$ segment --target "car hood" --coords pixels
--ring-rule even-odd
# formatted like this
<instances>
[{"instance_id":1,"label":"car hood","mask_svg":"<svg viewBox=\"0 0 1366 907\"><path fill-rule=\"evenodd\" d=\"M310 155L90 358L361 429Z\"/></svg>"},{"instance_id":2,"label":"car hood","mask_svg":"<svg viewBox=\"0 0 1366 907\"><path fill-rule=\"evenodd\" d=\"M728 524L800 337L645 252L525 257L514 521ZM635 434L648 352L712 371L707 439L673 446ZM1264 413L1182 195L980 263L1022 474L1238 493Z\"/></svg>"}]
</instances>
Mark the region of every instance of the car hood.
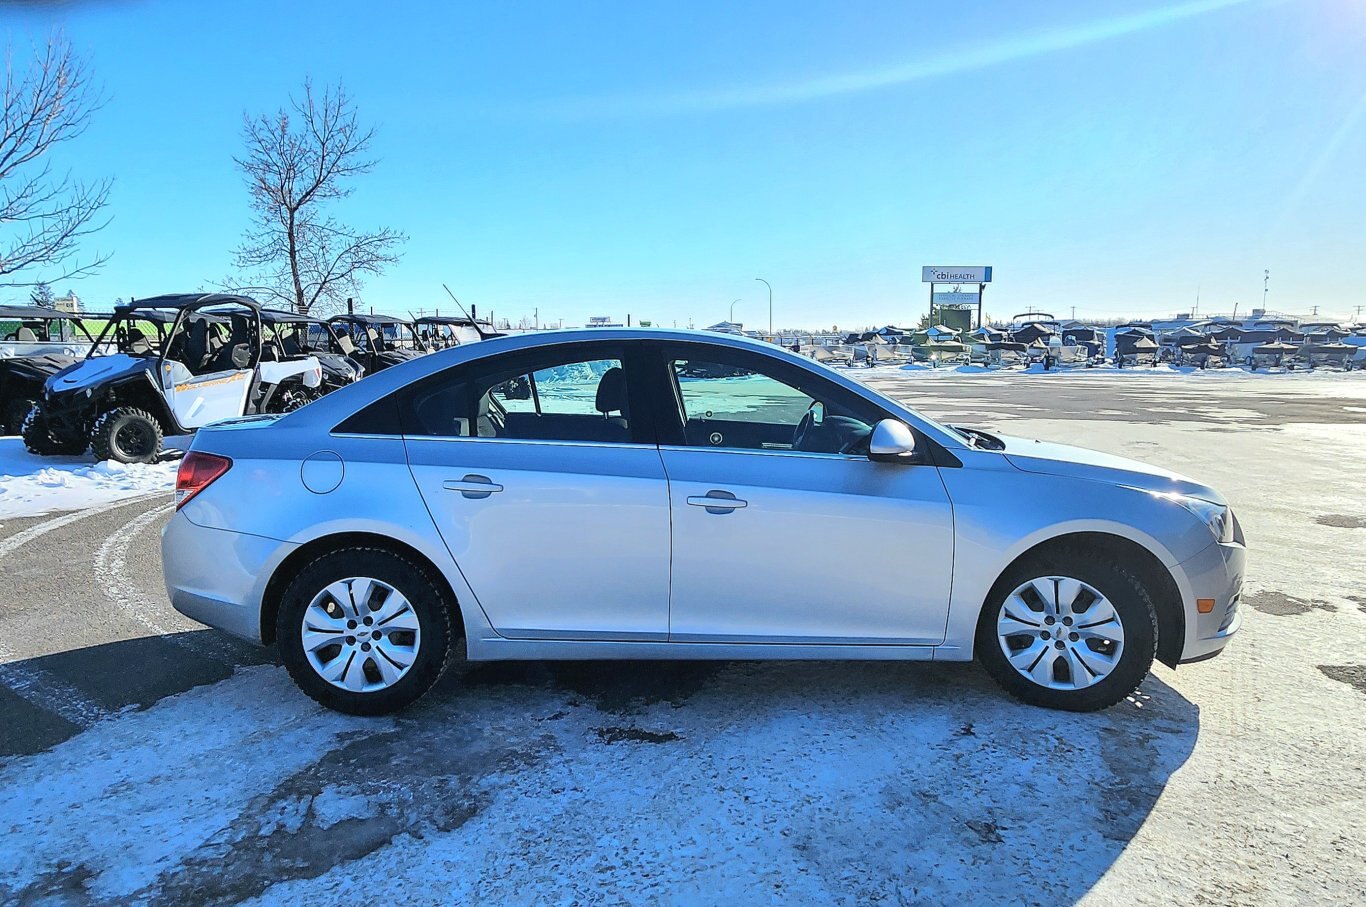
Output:
<instances>
[{"instance_id":1,"label":"car hood","mask_svg":"<svg viewBox=\"0 0 1366 907\"><path fill-rule=\"evenodd\" d=\"M1226 505L1225 499L1214 489L1174 472L1134 460L1084 448L1031 439L997 435L1006 444L1004 456L1015 467L1027 472L1077 478L1130 487L1152 492L1187 495Z\"/></svg>"},{"instance_id":2,"label":"car hood","mask_svg":"<svg viewBox=\"0 0 1366 907\"><path fill-rule=\"evenodd\" d=\"M45 386L46 392L54 394L90 388L125 378L140 372L145 372L157 367L154 359L130 356L125 354L116 354L78 361L49 378Z\"/></svg>"}]
</instances>

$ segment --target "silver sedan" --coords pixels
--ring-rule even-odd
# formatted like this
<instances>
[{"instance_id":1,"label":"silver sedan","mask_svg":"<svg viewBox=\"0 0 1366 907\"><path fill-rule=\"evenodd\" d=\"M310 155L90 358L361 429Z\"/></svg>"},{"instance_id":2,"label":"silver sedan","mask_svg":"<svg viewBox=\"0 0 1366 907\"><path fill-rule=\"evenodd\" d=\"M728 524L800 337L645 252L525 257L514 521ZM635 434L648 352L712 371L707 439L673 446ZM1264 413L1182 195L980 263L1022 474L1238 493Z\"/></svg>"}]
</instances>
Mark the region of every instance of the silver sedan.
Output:
<instances>
[{"instance_id":1,"label":"silver sedan","mask_svg":"<svg viewBox=\"0 0 1366 907\"><path fill-rule=\"evenodd\" d=\"M1031 704L1081 711L1107 707L1132 693L1157 659L1171 666L1216 655L1237 630L1246 551L1240 528L1223 497L1207 486L1137 462L1064 446L942 425L810 359L739 337L683 331L598 329L506 337L465 345L396 366L287 415L238 419L200 430L179 469L176 513L163 535L165 578L174 607L190 617L261 644L274 644L302 691L329 707L362 715L403 708L430 689L453 659L861 659L962 661L976 657L1005 690Z\"/></svg>"}]
</instances>

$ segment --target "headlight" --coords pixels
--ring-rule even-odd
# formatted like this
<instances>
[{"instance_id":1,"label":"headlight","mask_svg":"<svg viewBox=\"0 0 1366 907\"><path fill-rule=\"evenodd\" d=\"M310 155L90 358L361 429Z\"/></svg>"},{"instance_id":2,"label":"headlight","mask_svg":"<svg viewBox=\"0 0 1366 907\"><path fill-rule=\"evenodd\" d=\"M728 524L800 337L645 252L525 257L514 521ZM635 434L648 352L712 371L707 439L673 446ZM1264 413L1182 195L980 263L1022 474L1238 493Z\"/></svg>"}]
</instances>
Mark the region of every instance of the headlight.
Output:
<instances>
[{"instance_id":1,"label":"headlight","mask_svg":"<svg viewBox=\"0 0 1366 907\"><path fill-rule=\"evenodd\" d=\"M1230 508L1226 506L1198 498L1181 495L1165 495L1172 501L1179 504L1205 523L1217 541L1230 544L1234 539L1234 522Z\"/></svg>"}]
</instances>

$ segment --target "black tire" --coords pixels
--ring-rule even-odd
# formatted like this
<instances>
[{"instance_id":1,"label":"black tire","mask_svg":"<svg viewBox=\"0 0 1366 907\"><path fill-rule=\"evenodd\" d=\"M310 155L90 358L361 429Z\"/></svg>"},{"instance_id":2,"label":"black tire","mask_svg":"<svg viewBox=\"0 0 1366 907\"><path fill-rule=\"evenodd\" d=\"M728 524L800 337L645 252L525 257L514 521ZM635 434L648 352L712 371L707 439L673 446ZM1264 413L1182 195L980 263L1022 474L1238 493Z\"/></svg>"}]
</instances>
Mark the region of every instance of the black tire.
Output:
<instances>
[{"instance_id":1,"label":"black tire","mask_svg":"<svg viewBox=\"0 0 1366 907\"><path fill-rule=\"evenodd\" d=\"M294 681L307 695L325 707L348 714L372 716L392 713L409 705L427 693L447 670L459 636L453 617L455 609L430 572L403 555L379 548L353 547L323 555L304 566L284 590L276 621L276 637L281 658ZM389 686L371 691L347 690L328 681L312 666L303 648L304 617L313 601L333 583L362 576L387 584L406 598L418 622L417 652L408 670ZM362 654L357 647L351 656L371 661L359 663L369 678L377 677L377 649ZM373 601L360 605L362 611L373 606ZM365 631L355 620L347 625ZM345 617L345 607L336 612ZM340 659L344 652L331 656Z\"/></svg>"},{"instance_id":2,"label":"black tire","mask_svg":"<svg viewBox=\"0 0 1366 907\"><path fill-rule=\"evenodd\" d=\"M125 463L149 463L155 460L162 448L163 434L160 423L149 412L130 406L123 406L106 411L97 417L91 431L90 446L99 460L114 460Z\"/></svg>"},{"instance_id":3,"label":"black tire","mask_svg":"<svg viewBox=\"0 0 1366 907\"><path fill-rule=\"evenodd\" d=\"M75 456L84 453L88 445L84 438L72 439L58 439L53 437L46 419L39 406L35 405L29 411L23 422L20 432L25 446L29 452L42 456L68 455Z\"/></svg>"},{"instance_id":4,"label":"black tire","mask_svg":"<svg viewBox=\"0 0 1366 907\"><path fill-rule=\"evenodd\" d=\"M1026 703L1048 708L1080 712L1095 711L1116 704L1132 694L1148 674L1156 653L1157 633L1156 613L1151 597L1135 575L1109 556L1081 548L1060 548L1031 557L1014 566L997 581L979 619L976 637L976 653L979 661L996 682L1014 697ZM1118 661L1103 679L1080 689L1057 689L1044 686L1020 674L1008 660L997 632L997 621L1006 598L1025 582L1042 577L1071 577L1092 587L1110 602L1122 626L1124 638Z\"/></svg>"},{"instance_id":5,"label":"black tire","mask_svg":"<svg viewBox=\"0 0 1366 907\"><path fill-rule=\"evenodd\" d=\"M23 424L29 413L37 404L36 400L24 397L9 402L5 407L3 424L0 428L5 435L21 435Z\"/></svg>"},{"instance_id":6,"label":"black tire","mask_svg":"<svg viewBox=\"0 0 1366 907\"><path fill-rule=\"evenodd\" d=\"M270 402L265 408L265 413L280 414L293 412L314 401L320 399L322 395L320 391L308 388L300 384L280 389L272 398Z\"/></svg>"}]
</instances>

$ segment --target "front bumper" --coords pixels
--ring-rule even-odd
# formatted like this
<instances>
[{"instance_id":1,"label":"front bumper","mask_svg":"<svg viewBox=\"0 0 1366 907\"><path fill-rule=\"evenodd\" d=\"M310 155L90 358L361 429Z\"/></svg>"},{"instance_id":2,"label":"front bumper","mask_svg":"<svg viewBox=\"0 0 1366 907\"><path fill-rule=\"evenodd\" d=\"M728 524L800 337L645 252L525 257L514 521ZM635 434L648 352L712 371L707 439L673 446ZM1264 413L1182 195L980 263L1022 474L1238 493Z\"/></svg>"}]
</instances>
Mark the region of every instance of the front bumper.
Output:
<instances>
[{"instance_id":1,"label":"front bumper","mask_svg":"<svg viewBox=\"0 0 1366 907\"><path fill-rule=\"evenodd\" d=\"M1240 604L1247 554L1246 546L1238 543L1214 543L1200 553L1181 563L1178 569L1184 574L1183 603L1186 619L1185 641L1180 661L1184 663L1204 660L1218 654L1240 628L1242 619ZM1214 601L1214 607L1207 613L1200 612L1196 603L1201 599Z\"/></svg>"},{"instance_id":2,"label":"front bumper","mask_svg":"<svg viewBox=\"0 0 1366 907\"><path fill-rule=\"evenodd\" d=\"M163 573L168 595L174 608L190 618L258 644L262 643L261 624L261 606L266 584L278 565L298 545L257 536L198 526L178 511L168 523L162 534Z\"/></svg>"}]
</instances>

